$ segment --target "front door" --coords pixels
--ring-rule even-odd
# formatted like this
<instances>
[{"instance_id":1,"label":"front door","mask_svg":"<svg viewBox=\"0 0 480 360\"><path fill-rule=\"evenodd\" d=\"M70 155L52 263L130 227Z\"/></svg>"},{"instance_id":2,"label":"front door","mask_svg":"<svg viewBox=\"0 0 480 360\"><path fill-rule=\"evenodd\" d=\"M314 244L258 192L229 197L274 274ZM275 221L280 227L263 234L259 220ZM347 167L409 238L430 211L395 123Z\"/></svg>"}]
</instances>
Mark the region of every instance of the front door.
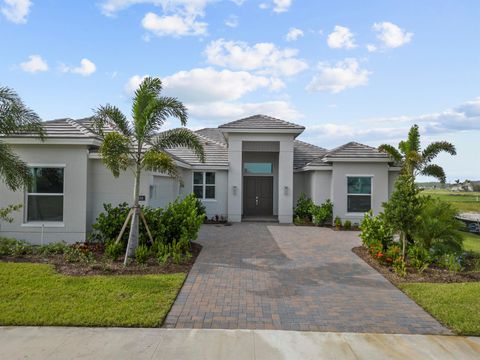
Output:
<instances>
[{"instance_id":1,"label":"front door","mask_svg":"<svg viewBox=\"0 0 480 360\"><path fill-rule=\"evenodd\" d=\"M269 176L244 176L244 216L273 216L273 177Z\"/></svg>"}]
</instances>

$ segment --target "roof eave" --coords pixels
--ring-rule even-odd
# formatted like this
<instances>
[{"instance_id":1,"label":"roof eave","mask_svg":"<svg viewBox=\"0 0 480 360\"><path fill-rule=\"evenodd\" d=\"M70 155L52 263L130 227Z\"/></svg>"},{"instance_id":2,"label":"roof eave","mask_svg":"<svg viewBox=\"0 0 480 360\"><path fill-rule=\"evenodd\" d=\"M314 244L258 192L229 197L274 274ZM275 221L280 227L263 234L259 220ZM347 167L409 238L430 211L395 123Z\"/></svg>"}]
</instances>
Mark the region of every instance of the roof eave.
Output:
<instances>
[{"instance_id":1,"label":"roof eave","mask_svg":"<svg viewBox=\"0 0 480 360\"><path fill-rule=\"evenodd\" d=\"M325 156L322 160L326 162L372 162L383 163L387 163L391 162L391 159L387 157L386 158L372 157L331 157Z\"/></svg>"},{"instance_id":2,"label":"roof eave","mask_svg":"<svg viewBox=\"0 0 480 360\"><path fill-rule=\"evenodd\" d=\"M15 137L9 136L11 137L1 137L2 141L11 144L16 144L41 145L39 144L48 145L91 145L100 146L101 142L99 139L93 138L62 137L47 137L42 141L37 135L36 137L22 136Z\"/></svg>"}]
</instances>

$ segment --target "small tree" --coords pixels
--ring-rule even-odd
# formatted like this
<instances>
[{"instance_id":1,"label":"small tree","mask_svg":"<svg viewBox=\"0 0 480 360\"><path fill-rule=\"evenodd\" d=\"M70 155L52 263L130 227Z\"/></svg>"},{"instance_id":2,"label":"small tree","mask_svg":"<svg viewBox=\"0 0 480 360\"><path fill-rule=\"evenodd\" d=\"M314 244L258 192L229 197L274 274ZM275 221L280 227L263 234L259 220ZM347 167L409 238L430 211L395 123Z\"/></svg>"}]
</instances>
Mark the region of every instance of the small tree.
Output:
<instances>
[{"instance_id":1,"label":"small tree","mask_svg":"<svg viewBox=\"0 0 480 360\"><path fill-rule=\"evenodd\" d=\"M126 117L118 108L108 105L99 107L95 113L92 130L104 140L99 148L105 166L111 170L114 176L118 177L121 171L132 169L134 176L133 203L132 208L117 239L118 242L130 219L131 223L124 263L126 266L129 258L133 256L138 245L140 217L150 233L139 204L140 177L143 170L164 172L174 177L178 177L177 168L172 157L164 150L168 148L183 147L191 149L204 162L204 154L203 147L196 135L187 129L182 128L159 132L166 120L170 117L177 118L183 127L187 123L187 111L184 105L175 98L160 96L162 89L161 79L147 77L140 85L136 91L133 101L132 114L133 122L128 121ZM112 127L114 131L105 132L106 125Z\"/></svg>"},{"instance_id":2,"label":"small tree","mask_svg":"<svg viewBox=\"0 0 480 360\"><path fill-rule=\"evenodd\" d=\"M413 176L406 174L401 174L395 184L395 188L389 201L383 204L384 210L385 220L394 230L399 232L402 245L402 255L405 258L407 240L413 233L416 226L416 222L422 208L422 199L418 196L419 190L415 184Z\"/></svg>"},{"instance_id":3,"label":"small tree","mask_svg":"<svg viewBox=\"0 0 480 360\"><path fill-rule=\"evenodd\" d=\"M445 141L434 142L430 144L422 151L420 141L420 135L418 125L413 125L410 130L406 141L401 141L398 146L398 150L394 147L388 144L381 145L378 149L389 154L393 160L401 165L403 173L414 177L418 175L432 176L438 179L441 183L445 183L446 179L445 173L442 167L431 163L441 152L445 152L451 155L456 155L456 150L454 145Z\"/></svg>"}]
</instances>

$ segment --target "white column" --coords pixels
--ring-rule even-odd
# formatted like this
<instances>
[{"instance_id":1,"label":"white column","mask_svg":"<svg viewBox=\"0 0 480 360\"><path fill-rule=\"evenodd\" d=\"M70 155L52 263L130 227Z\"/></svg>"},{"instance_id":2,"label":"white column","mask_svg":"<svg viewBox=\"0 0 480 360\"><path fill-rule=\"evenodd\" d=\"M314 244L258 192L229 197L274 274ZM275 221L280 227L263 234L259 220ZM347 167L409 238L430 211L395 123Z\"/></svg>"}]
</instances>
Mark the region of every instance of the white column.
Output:
<instances>
[{"instance_id":1,"label":"white column","mask_svg":"<svg viewBox=\"0 0 480 360\"><path fill-rule=\"evenodd\" d=\"M234 139L230 135L228 151L229 166L228 177L228 221L233 222L241 222L242 210L242 194L243 190L242 183L242 141Z\"/></svg>"},{"instance_id":2,"label":"white column","mask_svg":"<svg viewBox=\"0 0 480 360\"><path fill-rule=\"evenodd\" d=\"M278 185L279 185L278 192L278 217L279 223L292 223L293 211L293 138L290 140L284 140L280 141L279 162Z\"/></svg>"}]
</instances>

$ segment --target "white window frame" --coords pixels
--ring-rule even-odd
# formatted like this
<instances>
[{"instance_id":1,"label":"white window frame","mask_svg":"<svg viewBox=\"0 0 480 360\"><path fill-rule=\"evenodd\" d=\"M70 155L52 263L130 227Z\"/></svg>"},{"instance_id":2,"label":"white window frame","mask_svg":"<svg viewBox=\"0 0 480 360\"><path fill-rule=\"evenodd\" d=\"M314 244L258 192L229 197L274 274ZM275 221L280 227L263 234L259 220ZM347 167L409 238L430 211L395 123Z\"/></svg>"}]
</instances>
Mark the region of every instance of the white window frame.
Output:
<instances>
[{"instance_id":1,"label":"white window frame","mask_svg":"<svg viewBox=\"0 0 480 360\"><path fill-rule=\"evenodd\" d=\"M370 196L370 210L372 209L373 205L373 203L374 175L354 174L347 174L345 175L346 179L346 186L347 190L346 199L346 205L347 215L350 214L358 215L359 214L363 214L366 212L349 212L348 209L348 197L351 196ZM348 179L352 177L363 178L370 178L371 180L371 184L370 193L349 193L348 190Z\"/></svg>"},{"instance_id":2,"label":"white window frame","mask_svg":"<svg viewBox=\"0 0 480 360\"><path fill-rule=\"evenodd\" d=\"M27 164L28 168L63 168L63 193L30 193L28 190L28 186L25 190L24 203L24 222L23 226L34 226L45 225L54 227L63 226L65 218L65 185L66 173L65 169L67 164ZM28 195L41 196L62 196L63 200L62 221L28 221Z\"/></svg>"},{"instance_id":3,"label":"white window frame","mask_svg":"<svg viewBox=\"0 0 480 360\"><path fill-rule=\"evenodd\" d=\"M216 190L216 186L217 176L215 171L193 171L192 174L192 192L194 192L194 187L197 186L202 186L202 195L204 196L197 198L203 201L216 201L217 192ZM214 187L215 197L213 198L206 198L206 188L207 186ZM206 173L213 173L215 179L214 184L206 184ZM202 175L202 183L200 184L195 184L195 173L201 173Z\"/></svg>"}]
</instances>

